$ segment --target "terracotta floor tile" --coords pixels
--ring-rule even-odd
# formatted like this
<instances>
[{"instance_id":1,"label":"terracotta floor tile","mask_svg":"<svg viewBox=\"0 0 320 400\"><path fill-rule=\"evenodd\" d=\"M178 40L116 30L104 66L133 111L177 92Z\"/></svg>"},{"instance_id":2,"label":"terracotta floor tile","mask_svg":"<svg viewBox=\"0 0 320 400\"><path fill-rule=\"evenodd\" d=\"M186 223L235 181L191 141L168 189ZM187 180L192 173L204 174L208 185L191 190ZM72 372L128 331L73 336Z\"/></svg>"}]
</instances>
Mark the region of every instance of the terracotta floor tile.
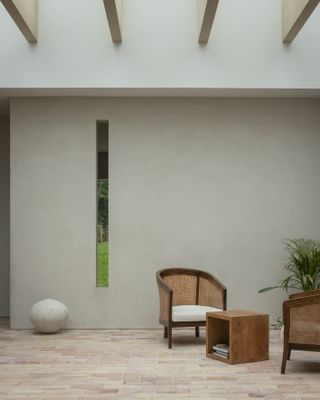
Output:
<instances>
[{"instance_id":1,"label":"terracotta floor tile","mask_svg":"<svg viewBox=\"0 0 320 400\"><path fill-rule=\"evenodd\" d=\"M232 366L206 358L204 329L200 338L194 338L194 330L175 330L174 335L173 349L169 350L162 330L77 330L65 331L56 335L38 335L31 331L12 331L8 329L8 321L1 319L0 324L0 400L57 400L64 399L83 400L114 399L118 400L137 399L152 399L156 400L171 399L262 399L293 399L320 400L320 353L302 352L292 352L292 360L288 362L286 376L279 375L282 353L282 345L277 331L270 331L270 361Z\"/></svg>"}]
</instances>

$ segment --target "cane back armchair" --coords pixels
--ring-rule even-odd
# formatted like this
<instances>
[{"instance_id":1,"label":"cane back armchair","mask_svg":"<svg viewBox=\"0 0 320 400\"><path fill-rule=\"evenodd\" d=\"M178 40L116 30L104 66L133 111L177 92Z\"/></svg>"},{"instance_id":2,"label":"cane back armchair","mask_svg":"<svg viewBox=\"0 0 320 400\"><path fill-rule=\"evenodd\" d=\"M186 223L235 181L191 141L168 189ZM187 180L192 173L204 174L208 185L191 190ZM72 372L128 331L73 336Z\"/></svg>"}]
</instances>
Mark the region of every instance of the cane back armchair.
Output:
<instances>
[{"instance_id":1,"label":"cane back armchair","mask_svg":"<svg viewBox=\"0 0 320 400\"><path fill-rule=\"evenodd\" d=\"M320 290L313 290L315 291L304 292L291 295L288 300L283 303L284 335L283 360L282 361L281 373L284 374L285 372L287 360L289 360L291 355L291 350L320 351Z\"/></svg>"},{"instance_id":2,"label":"cane back armchair","mask_svg":"<svg viewBox=\"0 0 320 400\"><path fill-rule=\"evenodd\" d=\"M213 312L226 310L227 302L227 291L223 284L212 275L206 272L195 269L179 268L170 268L157 271L156 278L158 287L160 304L160 310L159 323L164 325L164 337L168 339L168 347L172 349L172 328L181 327L195 327L195 333L198 338L199 334L199 326L206 326L206 312Z\"/></svg>"}]
</instances>

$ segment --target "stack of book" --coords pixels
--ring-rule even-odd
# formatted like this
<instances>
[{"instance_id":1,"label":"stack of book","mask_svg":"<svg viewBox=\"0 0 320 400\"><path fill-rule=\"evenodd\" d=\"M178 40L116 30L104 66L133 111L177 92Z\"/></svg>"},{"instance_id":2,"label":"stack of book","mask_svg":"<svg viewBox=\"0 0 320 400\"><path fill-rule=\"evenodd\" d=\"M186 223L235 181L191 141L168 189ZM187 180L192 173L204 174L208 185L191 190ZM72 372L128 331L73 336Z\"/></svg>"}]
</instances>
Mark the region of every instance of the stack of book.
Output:
<instances>
[{"instance_id":1,"label":"stack of book","mask_svg":"<svg viewBox=\"0 0 320 400\"><path fill-rule=\"evenodd\" d=\"M213 353L219 355L221 357L228 359L229 357L229 346L226 344L217 344L213 346Z\"/></svg>"}]
</instances>

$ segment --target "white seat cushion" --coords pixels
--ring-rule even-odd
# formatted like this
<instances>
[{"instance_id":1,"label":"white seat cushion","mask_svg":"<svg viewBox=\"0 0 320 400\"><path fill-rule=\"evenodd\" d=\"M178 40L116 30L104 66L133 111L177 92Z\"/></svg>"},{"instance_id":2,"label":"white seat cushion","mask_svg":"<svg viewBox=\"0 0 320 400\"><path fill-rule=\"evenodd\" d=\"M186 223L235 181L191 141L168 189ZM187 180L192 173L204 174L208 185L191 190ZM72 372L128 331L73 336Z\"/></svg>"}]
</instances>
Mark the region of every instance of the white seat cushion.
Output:
<instances>
[{"instance_id":1,"label":"white seat cushion","mask_svg":"<svg viewBox=\"0 0 320 400\"><path fill-rule=\"evenodd\" d=\"M172 309L172 319L174 322L201 321L205 321L206 319L206 313L209 312L219 312L224 310L220 309L219 309L212 307L197 305L181 305L177 306L173 306Z\"/></svg>"}]
</instances>

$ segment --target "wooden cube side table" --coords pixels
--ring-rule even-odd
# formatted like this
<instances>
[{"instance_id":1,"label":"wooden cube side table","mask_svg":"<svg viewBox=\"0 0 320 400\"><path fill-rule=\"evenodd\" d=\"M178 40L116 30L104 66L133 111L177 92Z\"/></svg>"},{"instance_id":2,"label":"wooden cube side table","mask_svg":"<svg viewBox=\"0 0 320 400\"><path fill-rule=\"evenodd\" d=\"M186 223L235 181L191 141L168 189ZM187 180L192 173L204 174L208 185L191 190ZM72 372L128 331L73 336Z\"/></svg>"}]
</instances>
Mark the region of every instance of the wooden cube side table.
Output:
<instances>
[{"instance_id":1,"label":"wooden cube side table","mask_svg":"<svg viewBox=\"0 0 320 400\"><path fill-rule=\"evenodd\" d=\"M268 360L269 356L269 319L268 315L246 310L232 310L220 312L207 313L206 326L206 356L230 364L248 363L258 361ZM221 343L229 345L229 358L224 358L213 352L213 346Z\"/></svg>"}]
</instances>

